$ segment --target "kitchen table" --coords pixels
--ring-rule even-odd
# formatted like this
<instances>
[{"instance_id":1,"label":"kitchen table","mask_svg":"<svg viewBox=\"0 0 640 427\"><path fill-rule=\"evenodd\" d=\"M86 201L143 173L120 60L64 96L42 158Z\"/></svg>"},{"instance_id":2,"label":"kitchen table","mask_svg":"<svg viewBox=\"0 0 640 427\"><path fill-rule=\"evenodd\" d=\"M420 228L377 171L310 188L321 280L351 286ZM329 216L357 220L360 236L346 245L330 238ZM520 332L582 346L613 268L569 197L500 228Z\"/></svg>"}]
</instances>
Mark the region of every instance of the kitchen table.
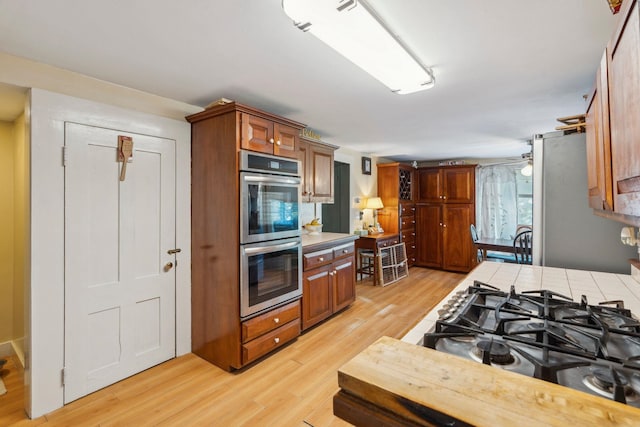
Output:
<instances>
[{"instance_id":1,"label":"kitchen table","mask_svg":"<svg viewBox=\"0 0 640 427\"><path fill-rule=\"evenodd\" d=\"M484 238L485 239L480 239L474 242L475 247L482 251L482 259L487 261L487 251L495 251L509 253L514 254L514 258L513 260L515 263L515 258L513 240L509 239Z\"/></svg>"}]
</instances>

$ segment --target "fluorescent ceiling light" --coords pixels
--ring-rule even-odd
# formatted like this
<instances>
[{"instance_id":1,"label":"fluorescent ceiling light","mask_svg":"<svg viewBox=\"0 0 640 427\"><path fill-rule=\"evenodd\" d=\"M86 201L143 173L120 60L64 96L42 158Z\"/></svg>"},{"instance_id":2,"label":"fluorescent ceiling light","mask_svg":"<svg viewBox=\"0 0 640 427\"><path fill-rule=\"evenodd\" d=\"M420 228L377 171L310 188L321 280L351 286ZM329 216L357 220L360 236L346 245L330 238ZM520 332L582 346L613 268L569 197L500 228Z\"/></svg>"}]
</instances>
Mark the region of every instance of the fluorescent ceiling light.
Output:
<instances>
[{"instance_id":1,"label":"fluorescent ceiling light","mask_svg":"<svg viewBox=\"0 0 640 427\"><path fill-rule=\"evenodd\" d=\"M408 94L433 87L435 80L431 70L418 62L415 58L390 31L373 9L362 0L282 0L282 8L300 30L308 31L398 94Z\"/></svg>"}]
</instances>

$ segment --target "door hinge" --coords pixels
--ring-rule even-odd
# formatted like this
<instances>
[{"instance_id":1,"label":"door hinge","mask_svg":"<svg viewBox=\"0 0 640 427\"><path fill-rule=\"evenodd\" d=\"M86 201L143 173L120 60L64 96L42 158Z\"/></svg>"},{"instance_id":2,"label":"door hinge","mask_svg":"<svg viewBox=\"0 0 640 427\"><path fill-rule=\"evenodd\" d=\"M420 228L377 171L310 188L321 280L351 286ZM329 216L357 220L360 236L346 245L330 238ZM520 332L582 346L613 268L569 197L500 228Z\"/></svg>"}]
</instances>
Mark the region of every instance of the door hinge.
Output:
<instances>
[{"instance_id":1,"label":"door hinge","mask_svg":"<svg viewBox=\"0 0 640 427\"><path fill-rule=\"evenodd\" d=\"M67 165L67 148L68 147L64 146L62 148L62 159L63 167L66 167Z\"/></svg>"},{"instance_id":2,"label":"door hinge","mask_svg":"<svg viewBox=\"0 0 640 427\"><path fill-rule=\"evenodd\" d=\"M65 386L66 380L66 370L64 367L61 371L61 382L62 386Z\"/></svg>"}]
</instances>

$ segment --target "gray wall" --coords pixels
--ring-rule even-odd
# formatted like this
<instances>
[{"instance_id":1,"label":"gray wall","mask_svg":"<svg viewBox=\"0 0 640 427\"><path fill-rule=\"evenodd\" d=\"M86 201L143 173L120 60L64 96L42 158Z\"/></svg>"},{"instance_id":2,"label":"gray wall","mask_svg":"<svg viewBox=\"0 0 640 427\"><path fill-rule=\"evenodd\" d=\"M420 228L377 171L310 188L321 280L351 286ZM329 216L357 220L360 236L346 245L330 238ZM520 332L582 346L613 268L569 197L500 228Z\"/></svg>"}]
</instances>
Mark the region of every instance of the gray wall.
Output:
<instances>
[{"instance_id":1,"label":"gray wall","mask_svg":"<svg viewBox=\"0 0 640 427\"><path fill-rule=\"evenodd\" d=\"M547 266L630 274L629 258L637 258L637 248L623 245L619 237L623 224L594 215L592 210L588 205L585 134L575 134L563 136L560 132L544 134L543 149L543 231L542 264Z\"/></svg>"}]
</instances>

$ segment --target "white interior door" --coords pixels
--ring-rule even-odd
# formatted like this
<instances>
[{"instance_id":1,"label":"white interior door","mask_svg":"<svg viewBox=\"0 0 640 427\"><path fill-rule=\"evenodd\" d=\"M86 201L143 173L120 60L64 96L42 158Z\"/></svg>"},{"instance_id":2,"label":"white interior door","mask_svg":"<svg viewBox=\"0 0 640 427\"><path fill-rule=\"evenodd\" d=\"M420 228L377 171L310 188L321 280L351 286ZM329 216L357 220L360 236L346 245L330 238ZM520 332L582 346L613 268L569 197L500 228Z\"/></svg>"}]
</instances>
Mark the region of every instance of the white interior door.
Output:
<instances>
[{"instance_id":1,"label":"white interior door","mask_svg":"<svg viewBox=\"0 0 640 427\"><path fill-rule=\"evenodd\" d=\"M167 252L175 247L175 141L72 123L65 123L65 344L64 399L66 403L169 359L175 356L175 268L167 264L176 262L175 256ZM133 140L133 161L128 163L124 182L119 180L121 163L117 162L118 135L130 136Z\"/></svg>"}]
</instances>

